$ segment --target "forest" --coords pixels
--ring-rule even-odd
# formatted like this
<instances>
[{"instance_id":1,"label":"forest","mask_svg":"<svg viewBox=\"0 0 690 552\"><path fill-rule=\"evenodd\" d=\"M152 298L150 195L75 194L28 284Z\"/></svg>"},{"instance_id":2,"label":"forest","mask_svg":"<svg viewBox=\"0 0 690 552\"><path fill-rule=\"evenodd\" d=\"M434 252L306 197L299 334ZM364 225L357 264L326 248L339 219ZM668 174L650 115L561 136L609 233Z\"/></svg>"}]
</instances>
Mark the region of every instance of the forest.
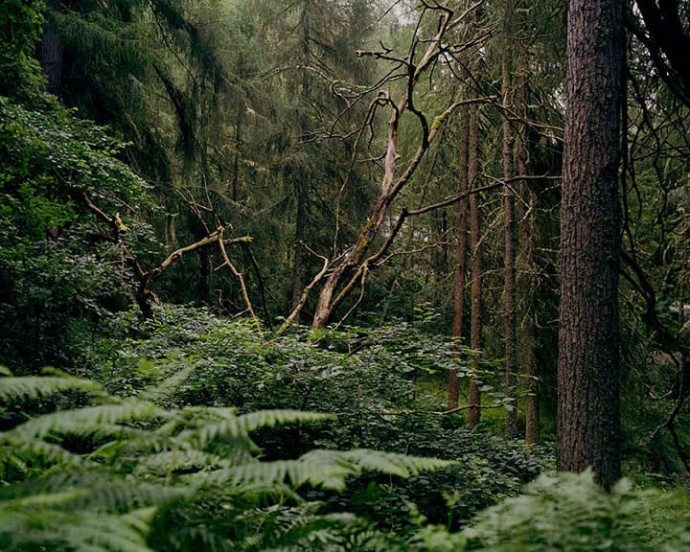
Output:
<instances>
[{"instance_id":1,"label":"forest","mask_svg":"<svg viewBox=\"0 0 690 552\"><path fill-rule=\"evenodd\" d=\"M0 550L106 552L195 551L690 551L690 2L664 0L2 0L0 12Z\"/></svg>"}]
</instances>

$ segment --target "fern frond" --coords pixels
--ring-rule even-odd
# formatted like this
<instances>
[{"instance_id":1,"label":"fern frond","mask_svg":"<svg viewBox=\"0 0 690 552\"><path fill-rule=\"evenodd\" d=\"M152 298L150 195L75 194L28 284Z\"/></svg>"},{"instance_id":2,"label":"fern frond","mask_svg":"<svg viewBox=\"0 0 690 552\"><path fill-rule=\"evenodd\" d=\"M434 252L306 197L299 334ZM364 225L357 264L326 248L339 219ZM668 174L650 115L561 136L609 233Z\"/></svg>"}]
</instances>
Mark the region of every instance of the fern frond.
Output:
<instances>
[{"instance_id":1,"label":"fern frond","mask_svg":"<svg viewBox=\"0 0 690 552\"><path fill-rule=\"evenodd\" d=\"M152 519L156 512L156 508L149 508L139 512L133 512L120 516L104 515L94 516L87 513L82 517L67 524L61 532L65 542L73 546L75 550L81 550L84 545L91 546L93 550L101 550L105 552L152 552L151 548L147 546L146 538Z\"/></svg>"},{"instance_id":2,"label":"fern frond","mask_svg":"<svg viewBox=\"0 0 690 552\"><path fill-rule=\"evenodd\" d=\"M237 419L240 428L246 432L250 432L262 428L271 428L279 425L295 423L316 424L335 420L336 416L329 414L286 409L284 410L263 410L241 415Z\"/></svg>"},{"instance_id":3,"label":"fern frond","mask_svg":"<svg viewBox=\"0 0 690 552\"><path fill-rule=\"evenodd\" d=\"M0 453L0 473L4 474L9 469L13 467L23 474L29 470L29 465L33 466L50 465L56 464L64 466L76 466L82 462L82 458L58 445L46 442L32 437L19 436L6 433L0 436L0 445L2 449Z\"/></svg>"},{"instance_id":4,"label":"fern frond","mask_svg":"<svg viewBox=\"0 0 690 552\"><path fill-rule=\"evenodd\" d=\"M306 463L299 460L283 460L270 462L254 462L214 471L203 475L203 485L211 487L215 486L232 489L244 486L269 486L289 481L295 488L303 484L309 482L316 486L322 486L328 488L342 489L344 479L356 473L352 466L338 466L322 464L310 472L310 466Z\"/></svg>"},{"instance_id":5,"label":"fern frond","mask_svg":"<svg viewBox=\"0 0 690 552\"><path fill-rule=\"evenodd\" d=\"M248 550L269 550L273 552L295 550L350 550L354 551L373 550L393 550L388 547L380 547L383 541L382 537L369 527L365 521L352 514L345 513L322 515L318 514L319 503L309 503L306 508L288 508L282 507L274 512L269 509L259 512L268 527L259 538L249 539L244 543ZM353 542L353 535L364 535L367 537ZM368 546L369 541L376 542L377 546Z\"/></svg>"},{"instance_id":6,"label":"fern frond","mask_svg":"<svg viewBox=\"0 0 690 552\"><path fill-rule=\"evenodd\" d=\"M0 376L12 377L13 375L11 371L6 366L2 365L0 365Z\"/></svg>"},{"instance_id":7,"label":"fern frond","mask_svg":"<svg viewBox=\"0 0 690 552\"><path fill-rule=\"evenodd\" d=\"M68 550L111 552L151 552L145 541L157 508L148 508L120 515L100 514L86 510L72 511L48 506L50 500L45 499L39 504L14 505L11 509L0 508L0 541L10 545L10 549L19 550Z\"/></svg>"},{"instance_id":8,"label":"fern frond","mask_svg":"<svg viewBox=\"0 0 690 552\"><path fill-rule=\"evenodd\" d=\"M38 494L32 494L28 496L5 502L1 507L15 510L26 508L53 508L71 504L78 500L88 496L89 491L82 489L73 489L54 493L49 492Z\"/></svg>"},{"instance_id":9,"label":"fern frond","mask_svg":"<svg viewBox=\"0 0 690 552\"><path fill-rule=\"evenodd\" d=\"M7 377L0 378L0 401L8 405L44 398L64 391L78 391L87 392L93 395L104 395L103 386L93 381L72 377L13 377L8 372Z\"/></svg>"},{"instance_id":10,"label":"fern frond","mask_svg":"<svg viewBox=\"0 0 690 552\"><path fill-rule=\"evenodd\" d=\"M172 375L161 382L157 382L153 385L145 389L141 395L142 399L154 402L160 403L171 396L180 387L187 382L192 374L196 369L195 365L191 364L172 374Z\"/></svg>"},{"instance_id":11,"label":"fern frond","mask_svg":"<svg viewBox=\"0 0 690 552\"><path fill-rule=\"evenodd\" d=\"M359 449L349 452L318 450L311 451L296 460L287 460L250 463L212 472L205 476L207 485L242 485L255 483L268 485L288 480L295 488L307 484L316 487L340 491L344 489L348 477L360 475L366 471L406 477L426 471L444 468L456 464L453 462Z\"/></svg>"},{"instance_id":12,"label":"fern frond","mask_svg":"<svg viewBox=\"0 0 690 552\"><path fill-rule=\"evenodd\" d=\"M591 471L580 474L557 474L543 475L527 487L524 495L510 499L480 514L474 527L462 532L472 545L472 550L606 550L612 549L651 552L658 550L687 550L690 534L687 530L690 520L686 507L678 512L664 511L664 505L673 508L673 504L687 503L687 496L678 503L673 494L657 491L633 491L629 485L619 484L612 493L607 493L597 484Z\"/></svg>"},{"instance_id":13,"label":"fern frond","mask_svg":"<svg viewBox=\"0 0 690 552\"><path fill-rule=\"evenodd\" d=\"M138 475L153 475L162 476L173 473L183 473L196 472L205 469L215 469L227 467L231 465L230 461L216 455L196 450L170 450L144 456L138 464L135 473Z\"/></svg>"},{"instance_id":14,"label":"fern frond","mask_svg":"<svg viewBox=\"0 0 690 552\"><path fill-rule=\"evenodd\" d=\"M366 449L355 449L355 450L339 453L359 466L365 471L376 472L407 478L424 472L440 470L457 464L457 462L417 456L412 456L396 453L383 453Z\"/></svg>"},{"instance_id":15,"label":"fern frond","mask_svg":"<svg viewBox=\"0 0 690 552\"><path fill-rule=\"evenodd\" d=\"M213 409L212 412L224 417L218 422L205 424L196 430L190 430L181 435L182 439L196 441L197 446L203 448L213 441L230 437L243 437L257 429L292 423L318 423L335 419L332 415L292 410L265 410L239 416L234 416L231 409Z\"/></svg>"},{"instance_id":16,"label":"fern frond","mask_svg":"<svg viewBox=\"0 0 690 552\"><path fill-rule=\"evenodd\" d=\"M165 412L153 404L140 401L129 400L118 404L110 404L52 413L35 418L23 423L7 433L25 438L29 437L41 438L52 432L60 434L69 433L87 435L105 429L124 431L124 426L118 426L118 422L129 422L137 420L149 420L164 416Z\"/></svg>"}]
</instances>

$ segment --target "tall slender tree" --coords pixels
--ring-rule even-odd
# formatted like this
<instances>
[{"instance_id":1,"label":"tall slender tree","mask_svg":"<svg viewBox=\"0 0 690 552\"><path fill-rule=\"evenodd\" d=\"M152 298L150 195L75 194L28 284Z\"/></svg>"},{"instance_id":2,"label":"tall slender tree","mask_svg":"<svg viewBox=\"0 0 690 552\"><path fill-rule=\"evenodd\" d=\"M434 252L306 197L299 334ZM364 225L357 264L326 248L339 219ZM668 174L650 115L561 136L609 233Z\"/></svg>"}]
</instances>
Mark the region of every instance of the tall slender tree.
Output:
<instances>
[{"instance_id":1,"label":"tall slender tree","mask_svg":"<svg viewBox=\"0 0 690 552\"><path fill-rule=\"evenodd\" d=\"M463 197L458 203L458 237L454 281L454 302L453 335L459 345L462 339L464 321L466 274L468 240L467 227L469 207L467 197ZM468 156L469 134L469 106L465 106L461 109L460 118L459 171L459 194L466 194L469 188L468 181ZM449 394L448 407L452 409L458 407L459 387L457 371L451 370L449 376Z\"/></svg>"},{"instance_id":2,"label":"tall slender tree","mask_svg":"<svg viewBox=\"0 0 690 552\"><path fill-rule=\"evenodd\" d=\"M479 187L478 171L479 139L478 105L471 105L469 113L468 173L470 189L476 192L470 195L470 248L472 256L472 266L470 321L470 346L473 351L472 362L473 373L469 379L469 387L468 398L469 406L466 424L468 428L474 428L480 422L481 414L481 398L479 380L480 358L482 343L482 268L481 223L480 196L476 191Z\"/></svg>"},{"instance_id":3,"label":"tall slender tree","mask_svg":"<svg viewBox=\"0 0 690 552\"><path fill-rule=\"evenodd\" d=\"M520 315L520 364L524 370L526 395L525 400L525 439L528 444L535 444L539 443L540 427L540 416L536 357L534 289L537 283L533 275L535 269L533 255L533 238L532 227L534 219L534 201L526 179L524 178L518 181L518 199L516 212L517 218L519 254L517 281L517 285L520 296L518 311ZM524 62L520 64L516 94L516 109L522 118L517 127L516 153L518 177L526 177L528 173L528 154L527 149L528 131L526 122L527 116L527 76Z\"/></svg>"},{"instance_id":4,"label":"tall slender tree","mask_svg":"<svg viewBox=\"0 0 690 552\"><path fill-rule=\"evenodd\" d=\"M505 418L507 438L517 437L517 403L516 399L517 379L517 339L516 296L516 254L515 231L515 196L513 179L514 173L514 135L510 113L513 108L512 62L511 55L505 52L502 69L503 115L502 119L503 139L503 176L505 180L503 200L504 206L504 287L503 300L504 304L505 374L506 396L513 401L507 406Z\"/></svg>"},{"instance_id":5,"label":"tall slender tree","mask_svg":"<svg viewBox=\"0 0 690 552\"><path fill-rule=\"evenodd\" d=\"M620 242L620 220L617 178L619 162L620 119L623 53L623 0L571 0L568 17L568 63L566 87L567 101L561 223L561 287L558 390L558 468L565 471L581 471L592 466L602 486L610 488L620 475L620 414L618 286Z\"/></svg>"}]
</instances>

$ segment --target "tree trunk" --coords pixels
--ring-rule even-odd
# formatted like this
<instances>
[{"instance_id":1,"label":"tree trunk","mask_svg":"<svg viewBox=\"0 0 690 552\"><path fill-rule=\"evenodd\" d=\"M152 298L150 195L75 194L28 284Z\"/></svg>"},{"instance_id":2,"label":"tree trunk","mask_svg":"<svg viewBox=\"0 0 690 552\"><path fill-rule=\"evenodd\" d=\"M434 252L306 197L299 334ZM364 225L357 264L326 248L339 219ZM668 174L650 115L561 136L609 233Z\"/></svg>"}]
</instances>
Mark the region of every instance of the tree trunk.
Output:
<instances>
[{"instance_id":1,"label":"tree trunk","mask_svg":"<svg viewBox=\"0 0 690 552\"><path fill-rule=\"evenodd\" d=\"M515 438L517 434L517 377L516 294L515 282L516 278L514 195L513 184L510 182L514 175L513 160L513 152L514 142L512 125L508 112L512 107L512 100L513 94L509 62L504 60L503 65L502 86L504 111L503 116L503 176L507 183L504 186L504 292L503 296L504 306L505 340L505 391L507 398L512 400L505 413L506 433L506 438Z\"/></svg>"},{"instance_id":2,"label":"tree trunk","mask_svg":"<svg viewBox=\"0 0 690 552\"><path fill-rule=\"evenodd\" d=\"M295 190L297 202L295 227L293 271L292 282L292 292L291 309L294 310L299 303L301 297L303 285L304 263L304 251L303 242L305 237L306 217L306 188L305 183L298 180L295 184ZM294 322L299 325L299 313Z\"/></svg>"},{"instance_id":3,"label":"tree trunk","mask_svg":"<svg viewBox=\"0 0 690 552\"><path fill-rule=\"evenodd\" d=\"M468 240L467 231L468 199L463 197L458 206L458 236L454 285L454 304L453 335L459 347L462 340L463 321L464 317L466 259ZM469 131L469 107L465 107L461 110L460 119L460 143L459 154L460 158L459 183L459 193L466 193L468 189L468 153ZM451 370L449 374L449 388L448 403L449 409L457 408L458 404L459 389L458 384L458 375L456 370Z\"/></svg>"},{"instance_id":4,"label":"tree trunk","mask_svg":"<svg viewBox=\"0 0 690 552\"><path fill-rule=\"evenodd\" d=\"M63 42L49 13L44 24L43 33L39 47L39 59L47 81L47 91L52 94L58 97L62 97L63 69L63 57L64 47ZM53 12L58 12L62 10L61 4L60 0L46 0L46 7Z\"/></svg>"},{"instance_id":5,"label":"tree trunk","mask_svg":"<svg viewBox=\"0 0 690 552\"><path fill-rule=\"evenodd\" d=\"M539 443L539 381L537 377L537 363L535 355L535 308L534 293L537 283L534 273L536 269L532 255L532 229L534 222L532 211L533 199L526 180L519 180L517 184L518 188L518 200L516 206L518 245L517 278L518 309L520 322L518 340L519 344L518 363L525 375L524 388L527 392L525 396L525 440L530 446ZM515 109L523 119L517 123L517 138L515 146L518 176L523 177L527 176L527 124L527 95L528 65L524 52L518 59L518 81L515 88Z\"/></svg>"},{"instance_id":6,"label":"tree trunk","mask_svg":"<svg viewBox=\"0 0 690 552\"><path fill-rule=\"evenodd\" d=\"M303 288L304 270L304 249L305 229L307 225L307 171L299 170L295 181L296 207L295 234L292 285L291 311L295 311L300 303ZM311 4L310 0L306 0L303 5L300 20L301 31L300 48L301 52L302 76L301 105L298 114L299 139L302 140L309 130L310 124L306 112L308 108L311 89L311 78L308 70L310 43L310 10ZM300 311L294 318L294 324L300 324Z\"/></svg>"},{"instance_id":7,"label":"tree trunk","mask_svg":"<svg viewBox=\"0 0 690 552\"><path fill-rule=\"evenodd\" d=\"M210 305L210 291L212 268L211 257L206 249L202 248L198 252L200 267L198 289L198 301L200 305Z\"/></svg>"},{"instance_id":8,"label":"tree trunk","mask_svg":"<svg viewBox=\"0 0 690 552\"><path fill-rule=\"evenodd\" d=\"M481 333L481 294L482 262L480 241L481 237L481 222L479 198L479 193L472 193L469 198L470 216L470 247L472 254L472 271L471 294L470 347L474 352L472 356L472 367L475 373L479 373L480 365ZM469 186L474 190L479 187L478 178L478 106L471 105L469 109L468 175ZM481 420L481 397L478 378L475 374L470 377L468 400L469 406L466 424L469 429L474 428Z\"/></svg>"},{"instance_id":9,"label":"tree trunk","mask_svg":"<svg viewBox=\"0 0 690 552\"><path fill-rule=\"evenodd\" d=\"M578 472L592 467L602 485L609 490L620 475L620 413L618 287L620 241L620 214L617 184L619 157L621 80L623 43L622 28L623 1L619 0L571 0L569 8L568 35L568 66L566 88L567 100L561 222L561 289L558 388L558 466L560 470Z\"/></svg>"},{"instance_id":10,"label":"tree trunk","mask_svg":"<svg viewBox=\"0 0 690 552\"><path fill-rule=\"evenodd\" d=\"M381 102L385 97L392 112L388 125L388 141L383 163L383 173L380 193L370 215L352 246L348 248L342 259L329 275L320 293L312 324L315 329L324 328L338 307L359 281L361 286L372 259L363 258L386 220L393 202L410 180L447 119L453 115L464 103L456 101L441 114L435 117L431 126L427 118L413 106L414 89L422 75L433 66L442 52L445 34L451 22L458 24L461 18L453 20L453 12L449 10L442 10L439 16L436 33L433 38L426 41L427 47L416 64L411 65L407 77L407 86L403 91L398 102L393 102L387 93L380 97ZM421 140L416 151L399 176L397 176L398 142L399 124L402 116L408 109L414 112L421 124ZM338 292L344 278L354 272L354 277ZM392 243L390 239L385 241L388 247ZM399 228L390 236L395 237ZM387 54L371 54L376 56ZM472 103L477 100L467 100ZM405 216L398 221L404 221Z\"/></svg>"},{"instance_id":11,"label":"tree trunk","mask_svg":"<svg viewBox=\"0 0 690 552\"><path fill-rule=\"evenodd\" d=\"M237 108L235 125L235 149L233 161L233 171L231 187L231 198L233 202L238 202L239 177L240 169L241 149L243 116L244 106L242 102L238 102Z\"/></svg>"},{"instance_id":12,"label":"tree trunk","mask_svg":"<svg viewBox=\"0 0 690 552\"><path fill-rule=\"evenodd\" d=\"M534 275L535 267L532 255L533 199L525 179L518 182L519 196L516 213L518 218L519 268L517 276L518 288L521 292L520 308L521 330L519 338L522 354L520 362L525 375L525 388L527 392L525 399L525 440L529 445L538 444L540 437L540 420L537 369L535 351L534 289L537 284ZM527 162L527 125L521 121L518 126L517 155L518 174L522 177L528 175ZM516 91L519 95L519 110L523 120L527 120L527 101L526 76L522 71ZM526 62L519 65L525 71Z\"/></svg>"}]
</instances>

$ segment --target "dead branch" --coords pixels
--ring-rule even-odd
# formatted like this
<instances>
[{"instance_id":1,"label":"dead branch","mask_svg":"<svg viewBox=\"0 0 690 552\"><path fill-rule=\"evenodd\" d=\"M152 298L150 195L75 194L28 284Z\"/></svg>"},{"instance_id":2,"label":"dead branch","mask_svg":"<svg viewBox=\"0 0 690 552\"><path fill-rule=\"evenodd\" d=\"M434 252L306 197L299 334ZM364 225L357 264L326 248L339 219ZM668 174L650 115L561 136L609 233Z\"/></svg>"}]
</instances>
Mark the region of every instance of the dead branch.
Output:
<instances>
[{"instance_id":1,"label":"dead branch","mask_svg":"<svg viewBox=\"0 0 690 552\"><path fill-rule=\"evenodd\" d=\"M305 306L311 292L316 285L322 280L329 268L330 264L330 260L326 257L318 255L323 259L323 266L321 270L304 289L296 307L275 333L274 336L277 337L283 334L295 321Z\"/></svg>"},{"instance_id":2,"label":"dead branch","mask_svg":"<svg viewBox=\"0 0 690 552\"><path fill-rule=\"evenodd\" d=\"M223 237L224 228L220 227L217 231L220 235L216 240L218 244L224 263L238 280L240 284L241 293L246 306L246 311L249 312L254 321L260 326L260 322L254 310L249 296L244 278L241 272L239 272L231 261L227 253L225 246L225 241ZM233 240L227 240L237 243L241 238Z\"/></svg>"},{"instance_id":3,"label":"dead branch","mask_svg":"<svg viewBox=\"0 0 690 552\"><path fill-rule=\"evenodd\" d=\"M253 241L251 237L247 236L226 239L224 235L226 228L221 226L201 239L189 245L179 248L167 255L160 264L149 270L144 269L137 258L121 241L120 237L127 229L118 214L111 216L107 214L94 203L87 193L83 193L82 197L88 209L94 213L96 217L111 227L114 242L120 243L125 260L138 278L139 284L134 298L146 319L153 319L153 311L149 301L161 302L151 288L156 280L178 259L191 252L208 247L214 244L218 244L224 263L239 280L243 298L247 307L246 311L250 313L254 319L258 320L251 303L243 276L235 267L227 254L226 245L242 244L247 245Z\"/></svg>"}]
</instances>

